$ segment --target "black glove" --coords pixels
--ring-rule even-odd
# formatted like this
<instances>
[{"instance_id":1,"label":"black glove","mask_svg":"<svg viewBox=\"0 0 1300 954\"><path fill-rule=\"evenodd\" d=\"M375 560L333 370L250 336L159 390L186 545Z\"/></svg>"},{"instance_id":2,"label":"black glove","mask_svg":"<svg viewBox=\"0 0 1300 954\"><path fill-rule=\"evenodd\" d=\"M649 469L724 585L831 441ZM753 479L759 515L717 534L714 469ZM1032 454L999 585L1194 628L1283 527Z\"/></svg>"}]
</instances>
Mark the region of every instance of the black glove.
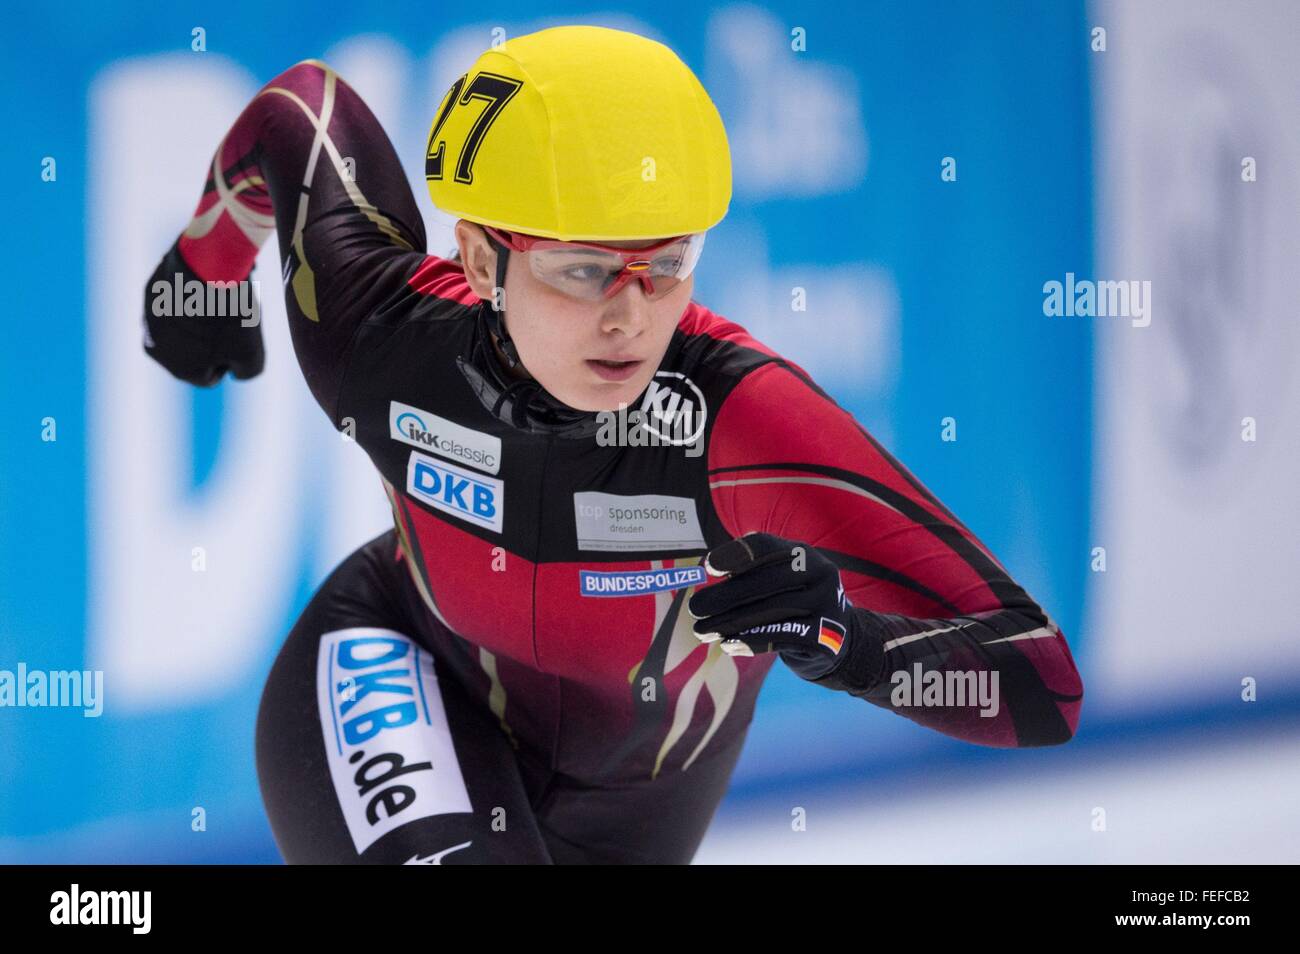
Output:
<instances>
[{"instance_id":1,"label":"black glove","mask_svg":"<svg viewBox=\"0 0 1300 954\"><path fill-rule=\"evenodd\" d=\"M178 239L168 251L146 284L144 300L145 352L179 379L198 386L208 387L217 384L228 370L239 379L253 378L264 369L265 357L260 321L260 303L255 302L251 286L241 291L238 287L222 291L225 315L185 315L184 296L192 281L202 285L206 307L208 286L193 272L180 254ZM251 316L239 314L240 303L250 305ZM180 300L176 298L177 274L180 278ZM255 319L258 323L245 326L243 322Z\"/></svg>"},{"instance_id":2,"label":"black glove","mask_svg":"<svg viewBox=\"0 0 1300 954\"><path fill-rule=\"evenodd\" d=\"M693 630L705 643L723 639L721 648L735 656L776 650L789 667L805 679L817 680L831 673L849 656L850 641L869 639L846 596L837 567L815 548L765 533L751 533L714 548L706 555L704 566L711 576L727 576L723 581L697 589L688 603L688 612L697 619Z\"/></svg>"}]
</instances>

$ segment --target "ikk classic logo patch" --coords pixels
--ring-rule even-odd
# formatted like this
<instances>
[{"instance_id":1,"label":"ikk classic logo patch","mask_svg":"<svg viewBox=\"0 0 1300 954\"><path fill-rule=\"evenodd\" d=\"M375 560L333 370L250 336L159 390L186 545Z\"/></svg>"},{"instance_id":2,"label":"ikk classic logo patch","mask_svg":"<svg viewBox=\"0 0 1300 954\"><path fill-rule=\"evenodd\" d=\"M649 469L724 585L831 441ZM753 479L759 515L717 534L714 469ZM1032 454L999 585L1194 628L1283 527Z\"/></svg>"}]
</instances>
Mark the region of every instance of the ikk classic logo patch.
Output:
<instances>
[{"instance_id":1,"label":"ikk classic logo patch","mask_svg":"<svg viewBox=\"0 0 1300 954\"><path fill-rule=\"evenodd\" d=\"M389 421L391 438L492 474L499 473L502 454L500 438L468 428L434 414L397 401L390 401Z\"/></svg>"}]
</instances>

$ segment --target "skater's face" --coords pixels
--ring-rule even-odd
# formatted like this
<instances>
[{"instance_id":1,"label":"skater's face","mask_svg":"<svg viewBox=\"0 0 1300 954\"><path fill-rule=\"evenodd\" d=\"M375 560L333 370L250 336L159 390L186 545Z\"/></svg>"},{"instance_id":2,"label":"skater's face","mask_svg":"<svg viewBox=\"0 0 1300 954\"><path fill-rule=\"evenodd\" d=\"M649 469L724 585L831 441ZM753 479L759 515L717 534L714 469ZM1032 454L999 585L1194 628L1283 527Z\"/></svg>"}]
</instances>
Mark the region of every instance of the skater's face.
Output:
<instances>
[{"instance_id":1,"label":"skater's face","mask_svg":"<svg viewBox=\"0 0 1300 954\"><path fill-rule=\"evenodd\" d=\"M648 386L660 364L691 295L694 277L690 274L657 297L649 297L640 281L629 280L611 297L592 300L572 296L536 276L524 256L533 253L511 251L507 266L504 297L505 326L529 375L558 400L575 409L585 411L616 410L621 406L631 406ZM461 220L456 225L456 235L469 285L480 298L492 300L497 253L480 226ZM640 248L656 244L656 240L603 243L621 248Z\"/></svg>"}]
</instances>

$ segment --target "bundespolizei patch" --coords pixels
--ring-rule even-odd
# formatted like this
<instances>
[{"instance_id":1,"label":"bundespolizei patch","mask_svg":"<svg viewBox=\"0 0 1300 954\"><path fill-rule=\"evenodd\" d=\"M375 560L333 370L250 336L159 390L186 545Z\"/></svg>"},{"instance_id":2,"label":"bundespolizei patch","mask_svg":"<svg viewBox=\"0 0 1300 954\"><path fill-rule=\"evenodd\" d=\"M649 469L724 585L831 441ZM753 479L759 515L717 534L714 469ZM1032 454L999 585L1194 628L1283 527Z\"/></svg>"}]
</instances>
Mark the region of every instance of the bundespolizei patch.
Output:
<instances>
[{"instance_id":1,"label":"bundespolizei patch","mask_svg":"<svg viewBox=\"0 0 1300 954\"><path fill-rule=\"evenodd\" d=\"M702 565L645 570L627 571L595 571L583 569L579 571L581 595L592 597L609 597L636 596L680 589L704 583L707 576Z\"/></svg>"}]
</instances>

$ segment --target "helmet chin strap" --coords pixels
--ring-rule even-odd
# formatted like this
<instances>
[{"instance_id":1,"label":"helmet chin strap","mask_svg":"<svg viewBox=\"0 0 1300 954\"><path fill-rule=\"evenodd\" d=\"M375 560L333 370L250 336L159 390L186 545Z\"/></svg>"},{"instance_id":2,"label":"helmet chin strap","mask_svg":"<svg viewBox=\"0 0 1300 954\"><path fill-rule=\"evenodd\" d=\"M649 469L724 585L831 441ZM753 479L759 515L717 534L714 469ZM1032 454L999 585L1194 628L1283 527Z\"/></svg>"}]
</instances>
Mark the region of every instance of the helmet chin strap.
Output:
<instances>
[{"instance_id":1,"label":"helmet chin strap","mask_svg":"<svg viewBox=\"0 0 1300 954\"><path fill-rule=\"evenodd\" d=\"M504 306L499 312L495 307L498 294L504 299L505 280L510 250L488 233L489 241L497 251L496 274L492 301L488 303L486 311L489 329L497 340L507 363L507 371L524 370L516 348L506 329L504 319Z\"/></svg>"}]
</instances>

